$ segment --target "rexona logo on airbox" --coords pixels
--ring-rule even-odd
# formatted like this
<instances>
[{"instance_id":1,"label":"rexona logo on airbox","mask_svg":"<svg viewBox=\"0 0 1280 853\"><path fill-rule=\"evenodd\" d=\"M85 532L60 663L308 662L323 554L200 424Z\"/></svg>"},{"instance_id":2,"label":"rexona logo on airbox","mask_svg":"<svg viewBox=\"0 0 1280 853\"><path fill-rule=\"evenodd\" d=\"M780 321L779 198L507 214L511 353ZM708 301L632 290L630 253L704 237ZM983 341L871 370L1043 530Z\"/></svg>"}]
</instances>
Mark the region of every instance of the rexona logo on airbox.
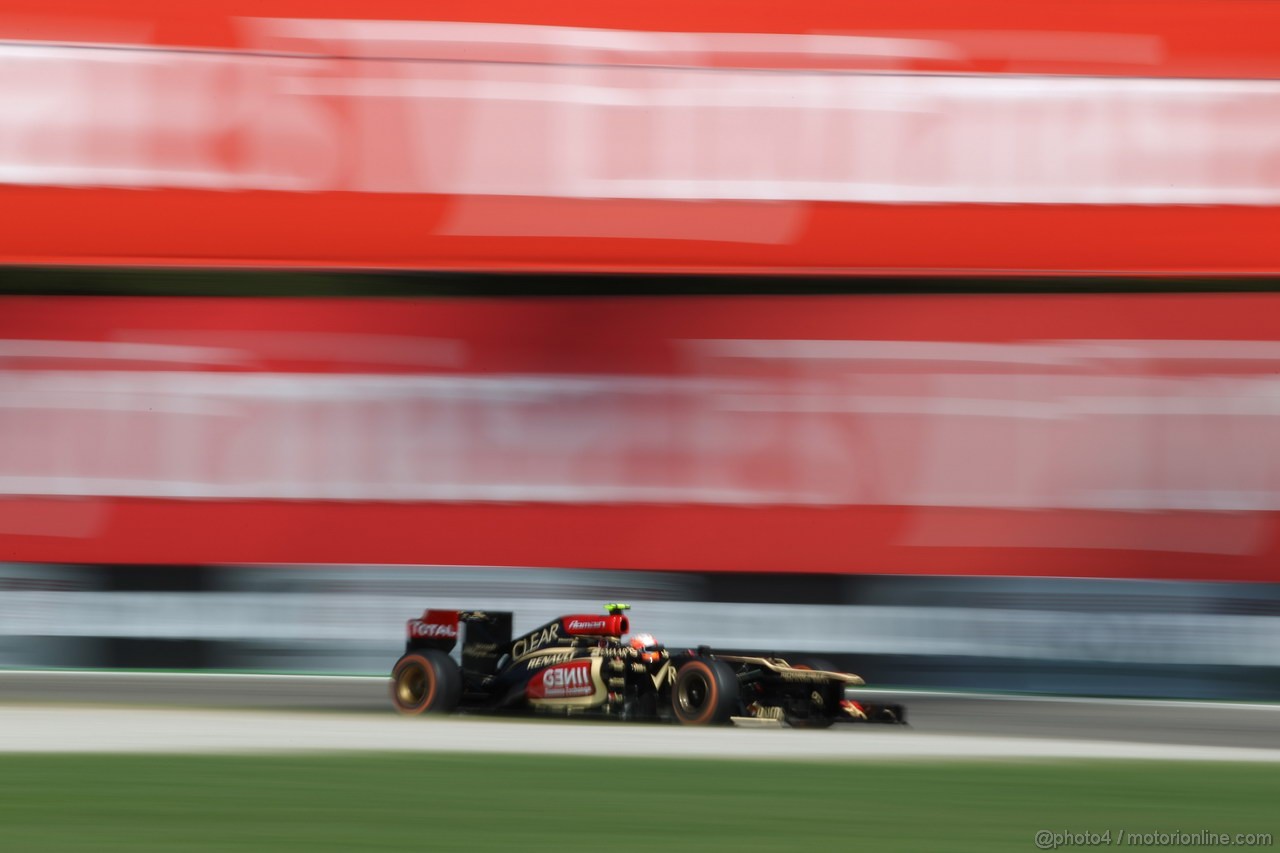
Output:
<instances>
[{"instance_id":1,"label":"rexona logo on airbox","mask_svg":"<svg viewBox=\"0 0 1280 853\"><path fill-rule=\"evenodd\" d=\"M592 660L582 660L550 667L538 673L530 680L527 693L530 699L555 699L592 696L596 691L592 675Z\"/></svg>"}]
</instances>

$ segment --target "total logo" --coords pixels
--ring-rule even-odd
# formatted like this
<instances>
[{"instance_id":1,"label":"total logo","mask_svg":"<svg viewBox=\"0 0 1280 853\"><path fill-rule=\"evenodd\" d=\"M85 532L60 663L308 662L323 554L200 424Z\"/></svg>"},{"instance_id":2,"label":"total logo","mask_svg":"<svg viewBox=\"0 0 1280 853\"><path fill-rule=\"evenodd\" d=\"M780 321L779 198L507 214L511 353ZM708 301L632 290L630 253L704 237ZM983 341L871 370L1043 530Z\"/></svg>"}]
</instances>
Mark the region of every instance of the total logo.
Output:
<instances>
[{"instance_id":1,"label":"total logo","mask_svg":"<svg viewBox=\"0 0 1280 853\"><path fill-rule=\"evenodd\" d=\"M421 620L410 620L409 625L409 635L413 638L429 638L433 639L440 638L456 639L458 635L457 625L434 623L428 623Z\"/></svg>"},{"instance_id":2,"label":"total logo","mask_svg":"<svg viewBox=\"0 0 1280 853\"><path fill-rule=\"evenodd\" d=\"M581 661L551 667L538 674L530 685L530 697L535 698L563 698L589 696L595 693L595 686L593 682L591 661Z\"/></svg>"}]
</instances>

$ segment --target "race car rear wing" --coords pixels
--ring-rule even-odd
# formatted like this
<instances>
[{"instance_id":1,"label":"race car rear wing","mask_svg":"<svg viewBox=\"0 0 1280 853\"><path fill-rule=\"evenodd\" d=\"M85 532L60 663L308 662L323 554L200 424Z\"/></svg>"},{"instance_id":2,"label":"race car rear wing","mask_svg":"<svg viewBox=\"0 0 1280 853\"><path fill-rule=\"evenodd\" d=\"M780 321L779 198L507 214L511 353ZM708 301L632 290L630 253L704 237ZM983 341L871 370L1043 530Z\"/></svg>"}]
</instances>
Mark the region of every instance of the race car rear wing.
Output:
<instances>
[{"instance_id":1,"label":"race car rear wing","mask_svg":"<svg viewBox=\"0 0 1280 853\"><path fill-rule=\"evenodd\" d=\"M464 670L489 675L496 673L499 661L511 648L513 614L509 612L477 611L460 613L465 629L462 651L462 666Z\"/></svg>"},{"instance_id":2,"label":"race car rear wing","mask_svg":"<svg viewBox=\"0 0 1280 853\"><path fill-rule=\"evenodd\" d=\"M496 670L499 659L510 651L513 614L509 612L444 610L428 609L418 618L408 620L406 627L406 651L427 648L432 648L449 653L456 647L461 633L462 645L462 669L492 675Z\"/></svg>"}]
</instances>

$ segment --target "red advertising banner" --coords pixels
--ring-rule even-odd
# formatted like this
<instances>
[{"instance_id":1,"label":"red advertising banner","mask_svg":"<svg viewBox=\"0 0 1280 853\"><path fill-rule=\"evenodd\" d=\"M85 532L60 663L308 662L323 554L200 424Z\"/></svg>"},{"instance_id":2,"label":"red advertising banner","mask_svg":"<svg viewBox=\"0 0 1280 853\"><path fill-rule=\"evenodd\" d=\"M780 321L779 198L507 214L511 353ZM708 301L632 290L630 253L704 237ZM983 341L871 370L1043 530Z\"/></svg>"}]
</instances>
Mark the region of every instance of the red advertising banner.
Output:
<instances>
[{"instance_id":1,"label":"red advertising banner","mask_svg":"<svg viewBox=\"0 0 1280 853\"><path fill-rule=\"evenodd\" d=\"M0 561L421 563L760 571L1055 575L1278 581L1280 454L1274 420L1280 413L1280 295L1110 295L776 297L498 300L309 300L5 298L0 305Z\"/></svg>"},{"instance_id":2,"label":"red advertising banner","mask_svg":"<svg viewBox=\"0 0 1280 853\"><path fill-rule=\"evenodd\" d=\"M1280 250L1266 237L1280 225L1280 9L1267 2L1021 2L787 3L609 4L485 2L214 0L196 7L140 1L12 0L0 15L0 204L14 212L0 235L0 262L15 264L124 264L355 268L800 273L1270 275L1280 271Z\"/></svg>"}]
</instances>

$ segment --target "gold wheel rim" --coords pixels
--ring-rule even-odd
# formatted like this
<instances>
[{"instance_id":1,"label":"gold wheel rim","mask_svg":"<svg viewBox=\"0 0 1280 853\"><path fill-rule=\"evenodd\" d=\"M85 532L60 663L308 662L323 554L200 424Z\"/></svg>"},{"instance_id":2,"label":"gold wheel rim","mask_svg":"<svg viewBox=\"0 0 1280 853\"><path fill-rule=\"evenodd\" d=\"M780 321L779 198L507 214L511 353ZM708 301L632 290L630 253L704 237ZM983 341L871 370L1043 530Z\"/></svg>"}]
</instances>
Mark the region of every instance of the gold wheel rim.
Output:
<instances>
[{"instance_id":1,"label":"gold wheel rim","mask_svg":"<svg viewBox=\"0 0 1280 853\"><path fill-rule=\"evenodd\" d=\"M396 685L396 691L397 699L403 707L415 707L419 705L425 700L428 691L426 674L422 665L408 665L399 675Z\"/></svg>"}]
</instances>

